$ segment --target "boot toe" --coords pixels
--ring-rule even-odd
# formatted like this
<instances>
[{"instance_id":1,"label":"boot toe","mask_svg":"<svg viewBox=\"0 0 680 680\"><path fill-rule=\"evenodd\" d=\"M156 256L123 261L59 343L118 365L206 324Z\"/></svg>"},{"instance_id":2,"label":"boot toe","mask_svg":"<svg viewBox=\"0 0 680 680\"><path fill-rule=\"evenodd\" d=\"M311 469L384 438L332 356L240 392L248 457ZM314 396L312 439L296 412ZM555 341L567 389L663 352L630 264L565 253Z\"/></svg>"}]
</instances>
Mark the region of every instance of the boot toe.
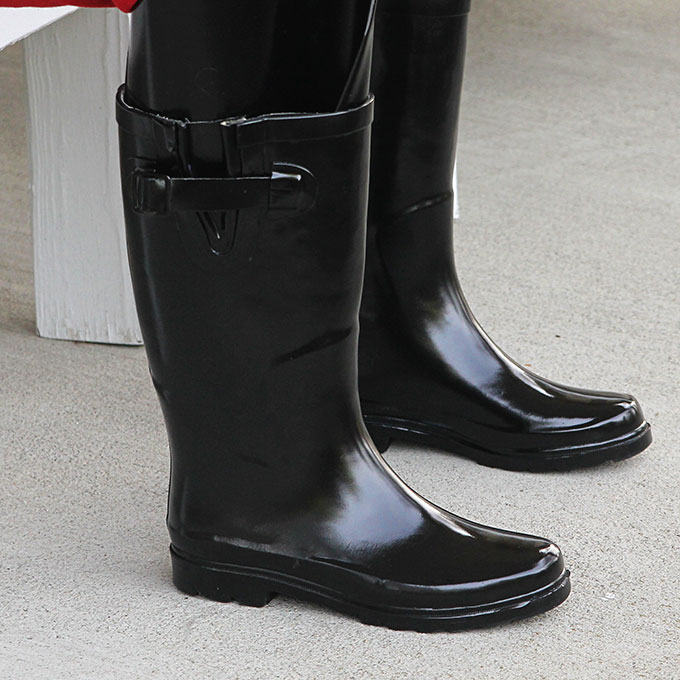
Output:
<instances>
[{"instance_id":1,"label":"boot toe","mask_svg":"<svg viewBox=\"0 0 680 680\"><path fill-rule=\"evenodd\" d=\"M583 405L586 416L581 427L577 427L571 431L574 446L590 446L594 447L616 443L629 437L640 430L646 425L642 409L638 401L631 395L626 394L604 393L594 394ZM567 441L567 446L572 443Z\"/></svg>"},{"instance_id":2,"label":"boot toe","mask_svg":"<svg viewBox=\"0 0 680 680\"><path fill-rule=\"evenodd\" d=\"M590 391L560 386L546 381L543 385L550 386L546 391L552 398L543 404L545 413L541 419L536 410L534 426L524 434L524 440L519 448L534 452L535 465L545 464L546 469L557 469L598 464L602 462L627 458L644 450L651 442L651 431L645 420L642 409L636 398L628 394Z\"/></svg>"},{"instance_id":3,"label":"boot toe","mask_svg":"<svg viewBox=\"0 0 680 680\"><path fill-rule=\"evenodd\" d=\"M568 577L562 552L556 544L544 538L483 526L448 513L442 513L443 522L427 543L421 544L419 559L413 555L409 560L399 561L403 567L410 563L411 573L399 573L402 581L418 582L419 577L433 599L430 604L439 607L489 607L517 599L526 601L536 594L549 590ZM423 553L427 553L427 559L423 560Z\"/></svg>"},{"instance_id":4,"label":"boot toe","mask_svg":"<svg viewBox=\"0 0 680 680\"><path fill-rule=\"evenodd\" d=\"M539 593L552 587L565 577L566 571L564 559L561 551L557 545L547 540L527 536L523 537L514 534L512 545L508 545L508 552L503 556L499 556L498 564L505 563L506 567L500 574L479 583L481 596L487 603L498 602L520 598L525 599L535 593Z\"/></svg>"},{"instance_id":5,"label":"boot toe","mask_svg":"<svg viewBox=\"0 0 680 680\"><path fill-rule=\"evenodd\" d=\"M626 394L622 394L612 399L611 409L612 413L608 419L603 422L603 427L612 434L613 438L624 435L638 429L644 425L645 421L641 406L634 396Z\"/></svg>"}]
</instances>

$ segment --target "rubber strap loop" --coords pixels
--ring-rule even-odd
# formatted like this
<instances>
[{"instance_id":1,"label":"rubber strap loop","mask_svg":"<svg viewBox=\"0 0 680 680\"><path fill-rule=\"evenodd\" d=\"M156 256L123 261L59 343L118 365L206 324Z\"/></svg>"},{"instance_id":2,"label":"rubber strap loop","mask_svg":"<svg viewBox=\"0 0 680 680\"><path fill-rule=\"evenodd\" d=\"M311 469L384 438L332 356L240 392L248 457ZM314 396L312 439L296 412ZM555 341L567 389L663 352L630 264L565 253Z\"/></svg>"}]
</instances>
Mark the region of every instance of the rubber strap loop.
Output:
<instances>
[{"instance_id":1,"label":"rubber strap loop","mask_svg":"<svg viewBox=\"0 0 680 680\"><path fill-rule=\"evenodd\" d=\"M304 193L302 185L305 178L303 168L298 172L291 172L290 166L279 166L275 164L273 174L268 177L201 178L172 177L158 173L141 170L136 171L132 177L132 199L135 212L147 215L163 215L176 212L202 212L246 209L259 206L274 210L295 210L301 207L300 194Z\"/></svg>"}]
</instances>

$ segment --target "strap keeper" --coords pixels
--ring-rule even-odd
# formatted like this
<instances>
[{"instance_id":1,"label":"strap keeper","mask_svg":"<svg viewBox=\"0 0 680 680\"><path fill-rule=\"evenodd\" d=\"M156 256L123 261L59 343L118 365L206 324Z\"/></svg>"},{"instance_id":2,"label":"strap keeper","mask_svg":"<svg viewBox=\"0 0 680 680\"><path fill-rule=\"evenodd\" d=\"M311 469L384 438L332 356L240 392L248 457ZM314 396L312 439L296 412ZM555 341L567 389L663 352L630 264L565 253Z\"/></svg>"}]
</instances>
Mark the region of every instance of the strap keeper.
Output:
<instances>
[{"instance_id":1,"label":"strap keeper","mask_svg":"<svg viewBox=\"0 0 680 680\"><path fill-rule=\"evenodd\" d=\"M132 175L132 199L133 209L136 213L148 215L163 215L169 213L170 197L170 193L168 189L170 178L166 176L150 172L138 171Z\"/></svg>"}]
</instances>

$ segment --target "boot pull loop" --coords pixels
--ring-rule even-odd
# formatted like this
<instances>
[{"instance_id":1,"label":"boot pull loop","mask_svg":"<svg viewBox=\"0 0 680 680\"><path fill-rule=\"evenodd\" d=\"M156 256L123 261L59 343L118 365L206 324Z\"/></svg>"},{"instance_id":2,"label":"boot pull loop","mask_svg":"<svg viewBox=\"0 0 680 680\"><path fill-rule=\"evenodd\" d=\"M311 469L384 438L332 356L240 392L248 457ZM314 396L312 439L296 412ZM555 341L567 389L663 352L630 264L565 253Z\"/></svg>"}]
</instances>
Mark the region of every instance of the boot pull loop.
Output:
<instances>
[{"instance_id":1,"label":"boot pull loop","mask_svg":"<svg viewBox=\"0 0 680 680\"><path fill-rule=\"evenodd\" d=\"M237 210L258 207L263 207L282 216L288 213L301 214L310 209L314 203L316 195L316 182L312 174L303 167L282 163L273 163L271 176L211 178L207 177L173 177L149 170L137 169L132 176L132 203L134 211L140 214L158 216L176 212L203 212Z\"/></svg>"}]
</instances>

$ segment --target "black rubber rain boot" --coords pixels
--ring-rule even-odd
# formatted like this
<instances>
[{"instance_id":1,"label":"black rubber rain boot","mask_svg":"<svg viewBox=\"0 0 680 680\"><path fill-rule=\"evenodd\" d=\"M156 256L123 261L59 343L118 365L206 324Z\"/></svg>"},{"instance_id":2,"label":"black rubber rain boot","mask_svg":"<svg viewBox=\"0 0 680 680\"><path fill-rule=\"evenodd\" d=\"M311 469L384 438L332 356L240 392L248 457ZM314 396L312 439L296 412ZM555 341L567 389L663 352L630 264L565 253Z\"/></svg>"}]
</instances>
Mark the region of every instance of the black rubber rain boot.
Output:
<instances>
[{"instance_id":1,"label":"black rubber rain boot","mask_svg":"<svg viewBox=\"0 0 680 680\"><path fill-rule=\"evenodd\" d=\"M372 97L368 96L369 29L339 102L352 93L362 101L327 113L276 113L195 121L152 113L132 106L123 87L117 101L128 248L135 295L152 376L165 416L172 458L168 513L174 583L185 593L261 607L277 593L317 603L375 625L424 631L479 627L536 614L558 605L569 595L569 576L558 548L544 539L491 529L457 517L423 500L393 473L372 444L361 417L357 380L358 316L364 268Z\"/></svg>"},{"instance_id":2,"label":"black rubber rain boot","mask_svg":"<svg viewBox=\"0 0 680 680\"><path fill-rule=\"evenodd\" d=\"M540 471L582 467L633 456L651 444L651 431L636 400L629 395L588 391L559 385L531 373L505 355L478 325L463 296L454 267L452 235L453 228L452 185L459 105L462 83L469 0L380 0L377 17L372 82L377 105L373 131L366 281L361 313L359 380L362 409L368 429L382 452L396 439L444 449L487 465L514 470Z\"/></svg>"}]
</instances>

